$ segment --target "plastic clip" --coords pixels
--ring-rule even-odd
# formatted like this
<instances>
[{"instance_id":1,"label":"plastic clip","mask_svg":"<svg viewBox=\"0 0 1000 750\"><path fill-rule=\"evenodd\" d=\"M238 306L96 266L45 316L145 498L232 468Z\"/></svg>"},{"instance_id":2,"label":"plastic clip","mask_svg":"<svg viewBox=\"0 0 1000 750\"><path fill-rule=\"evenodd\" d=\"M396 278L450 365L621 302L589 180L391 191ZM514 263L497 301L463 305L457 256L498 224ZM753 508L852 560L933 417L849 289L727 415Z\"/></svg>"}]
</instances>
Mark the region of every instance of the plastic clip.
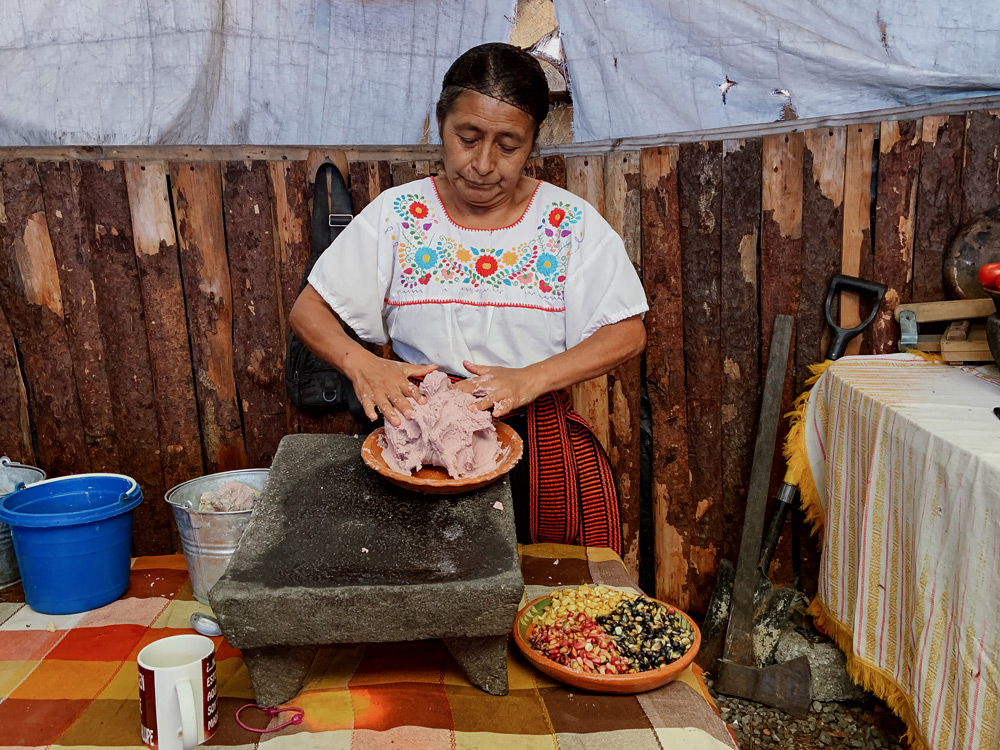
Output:
<instances>
[{"instance_id":1,"label":"plastic clip","mask_svg":"<svg viewBox=\"0 0 1000 750\"><path fill-rule=\"evenodd\" d=\"M292 706L282 708L280 707L261 707L254 704L245 704L236 711L235 717L237 724L245 730L257 733L268 733L278 731L292 725L298 725L302 723L304 719L305 711L300 708ZM253 708L261 710L271 720L282 713L291 712L295 714L288 720L276 726L262 729L251 727L244 724L240 718L240 713L246 708Z\"/></svg>"}]
</instances>

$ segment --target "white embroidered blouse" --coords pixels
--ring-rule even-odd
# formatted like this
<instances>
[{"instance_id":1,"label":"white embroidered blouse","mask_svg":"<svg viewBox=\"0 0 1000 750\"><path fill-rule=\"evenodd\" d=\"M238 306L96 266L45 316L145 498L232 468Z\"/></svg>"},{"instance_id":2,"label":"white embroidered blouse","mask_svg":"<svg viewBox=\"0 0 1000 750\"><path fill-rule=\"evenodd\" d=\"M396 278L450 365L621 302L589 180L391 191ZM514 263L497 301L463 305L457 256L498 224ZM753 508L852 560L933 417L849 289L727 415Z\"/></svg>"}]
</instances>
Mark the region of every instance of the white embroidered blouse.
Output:
<instances>
[{"instance_id":1,"label":"white embroidered blouse","mask_svg":"<svg viewBox=\"0 0 1000 750\"><path fill-rule=\"evenodd\" d=\"M507 227L484 230L465 228L450 220L430 177L383 191L350 224L318 260L310 274L309 283L362 340L383 345L389 338L398 357L413 364L437 363L447 373L468 376L462 361L522 368L573 347L601 327L645 312L648 308L643 287L625 251L623 241L593 206L570 192L541 181L519 221Z\"/></svg>"}]
</instances>

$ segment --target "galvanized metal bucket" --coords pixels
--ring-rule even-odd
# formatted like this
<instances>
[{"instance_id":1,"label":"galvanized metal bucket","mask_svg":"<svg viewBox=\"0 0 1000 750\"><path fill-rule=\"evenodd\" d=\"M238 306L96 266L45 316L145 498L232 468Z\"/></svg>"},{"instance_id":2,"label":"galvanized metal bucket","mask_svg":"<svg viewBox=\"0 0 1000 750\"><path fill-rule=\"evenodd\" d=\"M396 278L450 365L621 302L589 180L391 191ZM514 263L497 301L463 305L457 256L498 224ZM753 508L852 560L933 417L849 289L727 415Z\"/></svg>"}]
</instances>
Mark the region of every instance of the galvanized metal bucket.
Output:
<instances>
[{"instance_id":1,"label":"galvanized metal bucket","mask_svg":"<svg viewBox=\"0 0 1000 750\"><path fill-rule=\"evenodd\" d=\"M221 512L201 512L197 510L202 494L216 490L227 482L236 481L262 491L269 472L269 469L249 469L216 473L187 481L174 487L167 492L165 498L172 508L179 531L195 598L201 603L209 604L208 592L225 572L251 516L252 510Z\"/></svg>"},{"instance_id":2,"label":"galvanized metal bucket","mask_svg":"<svg viewBox=\"0 0 1000 750\"><path fill-rule=\"evenodd\" d=\"M13 462L8 457L4 456L0 458L0 498L10 493L21 483L27 485L46 479L46 474L41 469ZM20 574L14 551L10 529L8 525L0 520L0 589L6 588L20 581Z\"/></svg>"}]
</instances>

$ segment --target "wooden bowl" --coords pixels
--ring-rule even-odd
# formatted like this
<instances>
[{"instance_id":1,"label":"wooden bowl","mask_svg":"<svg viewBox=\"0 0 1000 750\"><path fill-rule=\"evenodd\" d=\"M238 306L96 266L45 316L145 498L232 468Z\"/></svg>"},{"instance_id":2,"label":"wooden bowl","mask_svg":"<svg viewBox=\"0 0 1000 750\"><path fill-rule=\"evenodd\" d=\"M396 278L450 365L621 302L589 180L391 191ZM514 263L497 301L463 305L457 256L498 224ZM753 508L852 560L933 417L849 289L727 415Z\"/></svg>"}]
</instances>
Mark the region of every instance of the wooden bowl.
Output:
<instances>
[{"instance_id":1,"label":"wooden bowl","mask_svg":"<svg viewBox=\"0 0 1000 750\"><path fill-rule=\"evenodd\" d=\"M534 620L543 613L544 609L551 601L551 595L546 595L529 602L518 614L513 631L513 638L518 647L531 664L550 677L578 689L601 693L630 694L648 691L662 686L676 679L693 661L700 647L701 639L699 628L688 615L675 607L675 611L683 616L693 629L694 640L687 652L675 661L653 670L621 675L606 675L578 672L551 660L531 647L530 640Z\"/></svg>"},{"instance_id":2,"label":"wooden bowl","mask_svg":"<svg viewBox=\"0 0 1000 750\"><path fill-rule=\"evenodd\" d=\"M504 422L494 421L500 447L500 459L497 466L488 473L472 477L456 478L450 477L446 469L434 466L426 466L414 474L404 474L391 469L382 457L382 448L378 440L384 433L384 427L380 427L370 433L362 444L361 455L366 464L390 482L405 489L428 494L454 494L472 491L483 487L497 480L509 471L521 457L523 452L523 443L516 431Z\"/></svg>"}]
</instances>

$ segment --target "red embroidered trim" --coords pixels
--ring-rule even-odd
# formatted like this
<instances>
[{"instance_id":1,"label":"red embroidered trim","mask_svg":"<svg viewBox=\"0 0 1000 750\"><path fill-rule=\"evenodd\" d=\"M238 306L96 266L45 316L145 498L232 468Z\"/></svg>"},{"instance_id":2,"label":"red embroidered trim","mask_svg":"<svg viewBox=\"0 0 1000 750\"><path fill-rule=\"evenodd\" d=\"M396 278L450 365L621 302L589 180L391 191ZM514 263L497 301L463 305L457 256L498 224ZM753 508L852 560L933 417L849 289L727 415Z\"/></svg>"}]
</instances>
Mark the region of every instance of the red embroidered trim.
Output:
<instances>
[{"instance_id":1,"label":"red embroidered trim","mask_svg":"<svg viewBox=\"0 0 1000 750\"><path fill-rule=\"evenodd\" d=\"M436 183L435 176L430 176L435 197L449 223L456 227L467 231L482 232L500 231L512 228L516 226L522 222L528 213L542 184L541 180L538 181L529 201L521 215L515 222L509 225L502 227L482 229L467 227L456 222L451 218L440 196Z\"/></svg>"},{"instance_id":2,"label":"red embroidered trim","mask_svg":"<svg viewBox=\"0 0 1000 750\"><path fill-rule=\"evenodd\" d=\"M385 304L395 306L405 306L427 304L457 304L473 306L514 308L530 309L556 313L565 312L565 307L557 308L553 308L523 304L513 303L471 302L470 301L446 299L442 300L424 300L402 301L395 301L385 298L384 300Z\"/></svg>"}]
</instances>

